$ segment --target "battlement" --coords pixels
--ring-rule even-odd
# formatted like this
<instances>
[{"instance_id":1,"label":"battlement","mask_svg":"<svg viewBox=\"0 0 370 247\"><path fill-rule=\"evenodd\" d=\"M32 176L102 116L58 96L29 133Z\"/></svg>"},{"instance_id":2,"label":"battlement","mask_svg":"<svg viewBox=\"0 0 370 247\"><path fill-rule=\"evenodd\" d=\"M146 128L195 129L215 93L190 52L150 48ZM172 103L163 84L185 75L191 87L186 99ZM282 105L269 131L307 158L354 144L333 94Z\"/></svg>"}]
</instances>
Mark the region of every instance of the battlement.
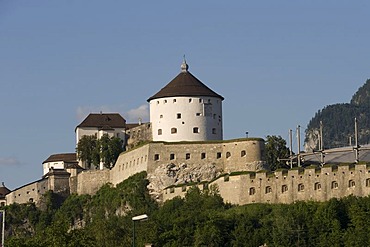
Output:
<instances>
[{"instance_id":1,"label":"battlement","mask_svg":"<svg viewBox=\"0 0 370 247\"><path fill-rule=\"evenodd\" d=\"M342 165L327 165L320 168L315 166L285 170L285 169L272 172L263 171L259 172L236 172L228 174L224 174L212 181L205 182L201 185L197 184L200 189L204 189L212 185L216 184L221 194L225 201L235 204L266 203L292 203L296 201L305 201L309 200L318 201L326 201L332 198L339 198L351 195L360 196L366 196L370 194L370 164L344 164ZM185 184L166 188L163 193L163 201L167 200L177 196L184 196L189 187L194 186Z\"/></svg>"}]
</instances>

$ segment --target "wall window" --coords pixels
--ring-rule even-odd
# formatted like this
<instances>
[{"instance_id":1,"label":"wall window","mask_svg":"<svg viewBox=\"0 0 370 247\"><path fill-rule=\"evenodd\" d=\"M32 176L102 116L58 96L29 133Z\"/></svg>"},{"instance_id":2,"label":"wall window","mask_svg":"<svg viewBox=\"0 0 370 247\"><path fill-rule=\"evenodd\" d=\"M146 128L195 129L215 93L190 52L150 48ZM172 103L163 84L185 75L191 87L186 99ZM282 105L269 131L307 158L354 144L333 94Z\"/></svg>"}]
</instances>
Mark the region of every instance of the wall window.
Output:
<instances>
[{"instance_id":1,"label":"wall window","mask_svg":"<svg viewBox=\"0 0 370 247\"><path fill-rule=\"evenodd\" d=\"M266 194L271 193L272 193L272 188L270 186L266 186L265 191Z\"/></svg>"},{"instance_id":2,"label":"wall window","mask_svg":"<svg viewBox=\"0 0 370 247\"><path fill-rule=\"evenodd\" d=\"M193 129L193 133L199 133L199 128L198 127L194 127Z\"/></svg>"},{"instance_id":3,"label":"wall window","mask_svg":"<svg viewBox=\"0 0 370 247\"><path fill-rule=\"evenodd\" d=\"M241 152L241 157L242 157L246 156L246 152L247 151L243 150Z\"/></svg>"},{"instance_id":4,"label":"wall window","mask_svg":"<svg viewBox=\"0 0 370 247\"><path fill-rule=\"evenodd\" d=\"M159 154L155 154L154 156L154 160L157 161L160 159L160 155Z\"/></svg>"},{"instance_id":5,"label":"wall window","mask_svg":"<svg viewBox=\"0 0 370 247\"><path fill-rule=\"evenodd\" d=\"M251 187L249 190L249 195L254 195L255 193L255 187Z\"/></svg>"},{"instance_id":6,"label":"wall window","mask_svg":"<svg viewBox=\"0 0 370 247\"><path fill-rule=\"evenodd\" d=\"M353 180L349 180L348 187L355 187L355 181Z\"/></svg>"},{"instance_id":7,"label":"wall window","mask_svg":"<svg viewBox=\"0 0 370 247\"><path fill-rule=\"evenodd\" d=\"M300 183L302 184L298 184L298 191L300 192L304 191L304 184Z\"/></svg>"},{"instance_id":8,"label":"wall window","mask_svg":"<svg viewBox=\"0 0 370 247\"><path fill-rule=\"evenodd\" d=\"M231 154L230 152L226 152L226 158L228 158L232 155Z\"/></svg>"},{"instance_id":9,"label":"wall window","mask_svg":"<svg viewBox=\"0 0 370 247\"><path fill-rule=\"evenodd\" d=\"M173 103L176 103L176 99L173 99Z\"/></svg>"},{"instance_id":10,"label":"wall window","mask_svg":"<svg viewBox=\"0 0 370 247\"><path fill-rule=\"evenodd\" d=\"M222 153L221 152L217 152L216 156L218 160L219 159L220 159L222 155Z\"/></svg>"},{"instance_id":11,"label":"wall window","mask_svg":"<svg viewBox=\"0 0 370 247\"><path fill-rule=\"evenodd\" d=\"M213 114L213 119L216 119L216 114Z\"/></svg>"},{"instance_id":12,"label":"wall window","mask_svg":"<svg viewBox=\"0 0 370 247\"><path fill-rule=\"evenodd\" d=\"M212 134L216 134L216 128L212 128Z\"/></svg>"},{"instance_id":13,"label":"wall window","mask_svg":"<svg viewBox=\"0 0 370 247\"><path fill-rule=\"evenodd\" d=\"M167 100L164 100L165 105L167 102Z\"/></svg>"},{"instance_id":14,"label":"wall window","mask_svg":"<svg viewBox=\"0 0 370 247\"><path fill-rule=\"evenodd\" d=\"M199 99L199 103L202 103L202 99Z\"/></svg>"},{"instance_id":15,"label":"wall window","mask_svg":"<svg viewBox=\"0 0 370 247\"><path fill-rule=\"evenodd\" d=\"M157 105L158 104L161 102L157 101Z\"/></svg>"},{"instance_id":16,"label":"wall window","mask_svg":"<svg viewBox=\"0 0 370 247\"><path fill-rule=\"evenodd\" d=\"M181 113L177 113L177 119L181 119Z\"/></svg>"},{"instance_id":17,"label":"wall window","mask_svg":"<svg viewBox=\"0 0 370 247\"><path fill-rule=\"evenodd\" d=\"M337 189L338 188L338 184L337 181L332 181L331 186L332 189Z\"/></svg>"},{"instance_id":18,"label":"wall window","mask_svg":"<svg viewBox=\"0 0 370 247\"><path fill-rule=\"evenodd\" d=\"M201 159L205 159L206 157L206 153L201 153Z\"/></svg>"},{"instance_id":19,"label":"wall window","mask_svg":"<svg viewBox=\"0 0 370 247\"><path fill-rule=\"evenodd\" d=\"M163 118L163 115L161 113L160 118Z\"/></svg>"},{"instance_id":20,"label":"wall window","mask_svg":"<svg viewBox=\"0 0 370 247\"><path fill-rule=\"evenodd\" d=\"M282 190L281 188L282 193L284 193L288 191L288 186L286 185L282 185Z\"/></svg>"},{"instance_id":21,"label":"wall window","mask_svg":"<svg viewBox=\"0 0 370 247\"><path fill-rule=\"evenodd\" d=\"M176 134L177 132L177 128L171 128L171 134Z\"/></svg>"},{"instance_id":22,"label":"wall window","mask_svg":"<svg viewBox=\"0 0 370 247\"><path fill-rule=\"evenodd\" d=\"M158 129L158 135L162 135L162 129Z\"/></svg>"},{"instance_id":23,"label":"wall window","mask_svg":"<svg viewBox=\"0 0 370 247\"><path fill-rule=\"evenodd\" d=\"M196 116L201 116L201 113L196 113Z\"/></svg>"},{"instance_id":24,"label":"wall window","mask_svg":"<svg viewBox=\"0 0 370 247\"><path fill-rule=\"evenodd\" d=\"M317 181L314 185L314 190L321 190L321 184L318 182Z\"/></svg>"},{"instance_id":25,"label":"wall window","mask_svg":"<svg viewBox=\"0 0 370 247\"><path fill-rule=\"evenodd\" d=\"M185 157L187 161L189 158L190 160L190 153L186 153L186 155L185 156L187 157Z\"/></svg>"},{"instance_id":26,"label":"wall window","mask_svg":"<svg viewBox=\"0 0 370 247\"><path fill-rule=\"evenodd\" d=\"M170 160L174 160L175 158L175 154L171 153L170 156Z\"/></svg>"},{"instance_id":27,"label":"wall window","mask_svg":"<svg viewBox=\"0 0 370 247\"><path fill-rule=\"evenodd\" d=\"M367 179L366 180L366 187L370 187L370 178L369 178Z\"/></svg>"},{"instance_id":28,"label":"wall window","mask_svg":"<svg viewBox=\"0 0 370 247\"><path fill-rule=\"evenodd\" d=\"M208 99L208 103L211 103L211 99Z\"/></svg>"},{"instance_id":29,"label":"wall window","mask_svg":"<svg viewBox=\"0 0 370 247\"><path fill-rule=\"evenodd\" d=\"M191 97L189 100L189 103L193 102L192 101Z\"/></svg>"}]
</instances>

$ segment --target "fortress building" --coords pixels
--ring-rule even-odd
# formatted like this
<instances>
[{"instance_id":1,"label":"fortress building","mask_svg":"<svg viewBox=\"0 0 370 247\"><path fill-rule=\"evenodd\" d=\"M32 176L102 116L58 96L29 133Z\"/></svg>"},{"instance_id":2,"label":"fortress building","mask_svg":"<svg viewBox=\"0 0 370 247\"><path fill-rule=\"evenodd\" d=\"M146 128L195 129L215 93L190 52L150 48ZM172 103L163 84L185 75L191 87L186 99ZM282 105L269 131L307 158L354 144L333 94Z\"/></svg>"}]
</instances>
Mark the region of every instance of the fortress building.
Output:
<instances>
[{"instance_id":1,"label":"fortress building","mask_svg":"<svg viewBox=\"0 0 370 247\"><path fill-rule=\"evenodd\" d=\"M301 167L295 169L272 172L265 171L265 147L264 140L260 138L243 138L231 140L223 140L223 132L222 103L224 98L209 88L188 71L189 67L184 59L179 74L160 90L148 99L150 114L150 122L146 123L127 124L124 118L117 113L90 114L83 122L76 127L76 144L83 135L95 135L98 139L104 134L121 138L125 144L125 151L120 154L113 168L96 170L88 169L82 164L78 165L76 154L62 154L52 155L43 162L44 175L42 179L16 189L1 198L0 202L13 203L37 202L46 191L51 190L57 193L93 194L106 183L116 185L138 172L146 171L150 182L149 189L159 200L167 200L177 196L184 196L189 187L196 185L204 189L214 184L218 186L221 195L228 203L243 204L262 202L269 203L289 203L299 200L309 200L324 201L334 197L341 197L349 195L366 196L370 194L370 166L366 164L346 164L322 167L312 166L305 169Z\"/></svg>"},{"instance_id":2,"label":"fortress building","mask_svg":"<svg viewBox=\"0 0 370 247\"><path fill-rule=\"evenodd\" d=\"M150 120L152 124L153 137L153 141L167 141L171 142L188 141L198 141L223 140L222 125L222 102L224 98L210 89L188 71L189 67L184 60L181 66L181 72L170 82L158 92L148 99L150 106Z\"/></svg>"}]
</instances>

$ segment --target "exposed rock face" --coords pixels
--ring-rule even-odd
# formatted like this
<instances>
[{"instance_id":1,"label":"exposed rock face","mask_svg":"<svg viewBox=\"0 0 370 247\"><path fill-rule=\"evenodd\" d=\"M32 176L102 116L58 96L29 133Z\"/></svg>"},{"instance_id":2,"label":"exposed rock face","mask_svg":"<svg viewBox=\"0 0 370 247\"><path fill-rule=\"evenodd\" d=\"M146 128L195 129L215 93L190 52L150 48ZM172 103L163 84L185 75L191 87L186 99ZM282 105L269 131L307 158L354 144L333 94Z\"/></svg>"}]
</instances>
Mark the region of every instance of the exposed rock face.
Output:
<instances>
[{"instance_id":1,"label":"exposed rock face","mask_svg":"<svg viewBox=\"0 0 370 247\"><path fill-rule=\"evenodd\" d=\"M169 164L163 164L156 168L153 174L148 174L148 178L150 182L148 188L150 192L157 200L161 200L160 196L163 189L171 185L190 183L192 182L209 181L218 176L224 171L213 164L198 166L191 166L184 163L178 164L171 163Z\"/></svg>"},{"instance_id":2,"label":"exposed rock face","mask_svg":"<svg viewBox=\"0 0 370 247\"><path fill-rule=\"evenodd\" d=\"M315 149L318 149L319 141L319 130L317 129L311 129L307 131L306 136L305 142L304 144L304 148L306 152L311 152Z\"/></svg>"}]
</instances>

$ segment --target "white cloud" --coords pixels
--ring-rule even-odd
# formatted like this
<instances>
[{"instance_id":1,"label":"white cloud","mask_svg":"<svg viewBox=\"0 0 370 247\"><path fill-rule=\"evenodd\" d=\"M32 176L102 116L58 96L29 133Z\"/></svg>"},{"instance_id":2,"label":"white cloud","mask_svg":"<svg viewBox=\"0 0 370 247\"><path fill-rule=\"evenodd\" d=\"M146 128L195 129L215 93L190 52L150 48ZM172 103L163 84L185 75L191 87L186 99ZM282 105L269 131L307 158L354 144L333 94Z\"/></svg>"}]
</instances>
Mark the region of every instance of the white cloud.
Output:
<instances>
[{"instance_id":1,"label":"white cloud","mask_svg":"<svg viewBox=\"0 0 370 247\"><path fill-rule=\"evenodd\" d=\"M126 114L127 114L126 117L124 116L128 122L138 122L140 118L143 122L145 122L149 121L149 111L148 106L149 105L145 104L143 105L142 105L137 108L129 110Z\"/></svg>"},{"instance_id":2,"label":"white cloud","mask_svg":"<svg viewBox=\"0 0 370 247\"><path fill-rule=\"evenodd\" d=\"M17 159L12 157L8 157L6 158L0 157L0 166L16 166L21 164L21 162Z\"/></svg>"}]
</instances>

